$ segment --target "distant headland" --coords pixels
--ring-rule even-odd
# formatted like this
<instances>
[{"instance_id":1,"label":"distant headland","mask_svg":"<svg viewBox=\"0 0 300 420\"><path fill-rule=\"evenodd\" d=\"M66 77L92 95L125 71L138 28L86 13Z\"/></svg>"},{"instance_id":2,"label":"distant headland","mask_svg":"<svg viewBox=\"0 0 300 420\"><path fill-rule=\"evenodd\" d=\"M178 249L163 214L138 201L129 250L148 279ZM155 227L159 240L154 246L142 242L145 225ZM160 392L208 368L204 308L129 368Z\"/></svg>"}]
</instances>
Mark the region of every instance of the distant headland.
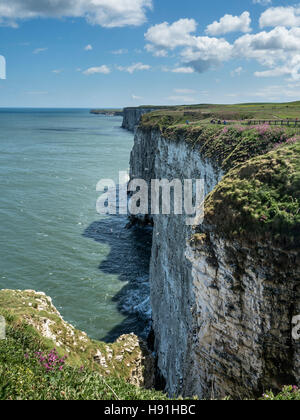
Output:
<instances>
[{"instance_id":1,"label":"distant headland","mask_svg":"<svg viewBox=\"0 0 300 420\"><path fill-rule=\"evenodd\" d=\"M111 116L123 116L124 114L123 109L93 109L89 112L92 114L100 115Z\"/></svg>"}]
</instances>

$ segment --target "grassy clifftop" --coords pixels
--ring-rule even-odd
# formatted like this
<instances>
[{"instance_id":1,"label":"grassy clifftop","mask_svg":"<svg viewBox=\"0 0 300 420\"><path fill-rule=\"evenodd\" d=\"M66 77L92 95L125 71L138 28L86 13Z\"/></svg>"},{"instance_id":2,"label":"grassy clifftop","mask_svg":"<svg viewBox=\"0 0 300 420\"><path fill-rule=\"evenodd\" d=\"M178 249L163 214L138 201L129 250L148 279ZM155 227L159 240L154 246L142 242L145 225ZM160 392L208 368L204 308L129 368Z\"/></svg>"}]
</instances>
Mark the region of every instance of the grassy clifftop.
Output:
<instances>
[{"instance_id":1,"label":"grassy clifftop","mask_svg":"<svg viewBox=\"0 0 300 420\"><path fill-rule=\"evenodd\" d=\"M137 375L135 361L140 359L137 343L133 336L123 336L114 344L109 346L103 343L91 340L84 334L63 321L52 304L50 299L43 294L30 291L19 291L5 290L0 292L0 315L6 319L6 340L0 340L0 400L167 400L166 396L160 392L145 389L130 383L131 379ZM262 399L269 400L300 400L300 392L297 387L289 386L276 396L271 391L264 395ZM134 375L132 378L132 367L135 367ZM53 334L52 339L48 337Z\"/></svg>"},{"instance_id":2,"label":"grassy clifftop","mask_svg":"<svg viewBox=\"0 0 300 420\"><path fill-rule=\"evenodd\" d=\"M233 122L255 120L268 120L277 121L289 119L291 120L300 119L300 101L288 103L255 103L231 105L221 105L207 104L183 106L166 107L163 109L158 109L154 112L143 117L142 124L145 128L151 128L158 127L163 130L166 127L174 126L180 124L184 124L187 120L194 125L208 123L212 119L228 120ZM154 109L156 107L150 107Z\"/></svg>"},{"instance_id":3,"label":"grassy clifftop","mask_svg":"<svg viewBox=\"0 0 300 420\"><path fill-rule=\"evenodd\" d=\"M22 291L2 290L0 294L0 315L6 319L6 340L0 340L0 399L152 399L165 399L164 395L158 392L144 389L143 385L151 384L151 377L147 379L147 374L151 375L151 359L147 360L149 354L137 337L130 335L121 337L112 345L92 340L84 333L77 330L63 320L49 298L43 294L32 291Z\"/></svg>"},{"instance_id":4,"label":"grassy clifftop","mask_svg":"<svg viewBox=\"0 0 300 420\"><path fill-rule=\"evenodd\" d=\"M231 238L247 237L249 241L264 240L271 241L284 248L300 248L300 140L293 143L279 146L274 150L266 154L260 155L233 169L227 174L206 200L206 220L217 227L219 232Z\"/></svg>"},{"instance_id":5,"label":"grassy clifftop","mask_svg":"<svg viewBox=\"0 0 300 420\"><path fill-rule=\"evenodd\" d=\"M250 232L253 238L264 238L285 247L300 247L300 125L296 125L295 120L300 117L300 102L284 104L248 104L223 106L217 105L204 105L189 107L176 107L151 113L143 116L141 126L143 130L159 129L164 137L173 141L185 141L218 168L222 169L227 175L206 200L206 220L217 226L220 234L235 238L245 236ZM285 118L294 119L294 123L284 125L276 124L276 120ZM253 119L270 119L271 123L252 124ZM216 118L221 121L226 120L226 124L212 124L211 120Z\"/></svg>"}]
</instances>

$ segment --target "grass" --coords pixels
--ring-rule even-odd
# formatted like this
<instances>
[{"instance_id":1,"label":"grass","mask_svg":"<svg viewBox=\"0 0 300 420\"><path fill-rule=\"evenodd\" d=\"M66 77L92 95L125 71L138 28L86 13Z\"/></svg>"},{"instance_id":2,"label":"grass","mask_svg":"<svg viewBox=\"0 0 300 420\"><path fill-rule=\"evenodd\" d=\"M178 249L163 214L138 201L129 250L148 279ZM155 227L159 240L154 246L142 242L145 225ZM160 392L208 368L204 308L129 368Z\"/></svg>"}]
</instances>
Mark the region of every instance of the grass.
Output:
<instances>
[{"instance_id":1,"label":"grass","mask_svg":"<svg viewBox=\"0 0 300 420\"><path fill-rule=\"evenodd\" d=\"M256 103L229 105L216 105L204 104L184 106L166 107L163 109L159 109L147 115L142 118L142 125L145 127L159 127L162 129L167 126L185 123L187 119L191 124L204 123L208 123L212 119L228 120L234 122L241 121L245 122L248 120L277 120L288 119L295 120L296 118L300 119L300 101L289 103Z\"/></svg>"},{"instance_id":2,"label":"grass","mask_svg":"<svg viewBox=\"0 0 300 420\"><path fill-rule=\"evenodd\" d=\"M283 388L283 389L280 393L276 394L273 393L273 391L268 391L270 392L265 393L261 400L267 401L294 400L292 401L300 400L300 389L296 386L287 386Z\"/></svg>"},{"instance_id":3,"label":"grass","mask_svg":"<svg viewBox=\"0 0 300 420\"><path fill-rule=\"evenodd\" d=\"M141 129L146 130L159 129L164 137L176 142L184 141L190 144L201 156L226 175L206 201L206 221L216 225L221 234L231 238L248 237L251 230L253 240L258 238L274 242L283 247L300 247L300 136L297 135L299 128L283 126L252 125L251 120L255 119L300 118L300 102L281 104L200 105L161 110L142 116ZM227 124L210 124L212 119L227 120ZM185 124L188 118L190 124Z\"/></svg>"},{"instance_id":4,"label":"grass","mask_svg":"<svg viewBox=\"0 0 300 420\"><path fill-rule=\"evenodd\" d=\"M300 248L300 140L294 143L278 146L270 152L251 159L229 171L216 188L208 197L206 203L205 220L217 227L218 231L227 237L234 239L242 237L247 238L247 241L254 241L258 240L271 241L284 248Z\"/></svg>"},{"instance_id":5,"label":"grass","mask_svg":"<svg viewBox=\"0 0 300 420\"><path fill-rule=\"evenodd\" d=\"M71 355L63 345L55 353L55 342L45 339L36 328L28 324L28 314L32 315L25 304L23 309L19 306L19 298L22 296L26 303L32 303L25 300L29 295L33 296L33 292L0 291L1 302L14 304L13 296L17 293L16 306L16 312L14 306L7 309L1 307L0 314L4 316L7 324L6 333L6 340L0 340L0 400L156 400L168 400L167 396L158 391L140 388L128 383L127 379L114 374L104 375L100 373L98 366L91 364L89 360L83 360L81 354L80 359L86 364L77 365ZM270 391L261 398L265 400L300 400L300 392L297 387L290 386L285 388L277 395ZM35 303L39 303L36 299Z\"/></svg>"},{"instance_id":6,"label":"grass","mask_svg":"<svg viewBox=\"0 0 300 420\"><path fill-rule=\"evenodd\" d=\"M293 136L293 132L284 128L263 126L251 127L244 127L240 125L228 126L203 125L199 126L195 126L179 125L166 128L163 133L164 137L177 141L181 141L183 139L187 142L192 144L193 148L197 148L202 156L208 159L219 168L226 172L233 167L250 159L255 156L264 154L273 149L275 145L286 142L289 138Z\"/></svg>"},{"instance_id":7,"label":"grass","mask_svg":"<svg viewBox=\"0 0 300 420\"><path fill-rule=\"evenodd\" d=\"M0 340L0 400L118 400L166 399L161 393L142 389L129 384L125 380L111 376L105 378L96 371L89 368L76 368L68 364L68 358L62 370L56 369L48 372L36 356L36 352L47 351L41 338L33 328L23 323L16 325L9 323L7 330L7 340Z\"/></svg>"},{"instance_id":8,"label":"grass","mask_svg":"<svg viewBox=\"0 0 300 420\"><path fill-rule=\"evenodd\" d=\"M0 340L0 399L50 400L63 399L131 399L135 400L150 399L166 399L165 395L157 391L136 387L131 383L137 369L136 361L141 358L141 348L137 345L132 336L123 336L115 343L110 345L89 339L85 334L77 330L62 320L48 298L31 291L18 291L6 290L0 292L0 315L4 317L7 325L6 334L6 340ZM57 348L57 361L67 356L66 360L59 362L55 368L50 370L41 363L40 353L48 360L53 360L53 348ZM99 350L105 361L105 366L96 362L94 357ZM49 320L47 338L43 329L45 320ZM49 338L49 330L51 336L56 339Z\"/></svg>"}]
</instances>

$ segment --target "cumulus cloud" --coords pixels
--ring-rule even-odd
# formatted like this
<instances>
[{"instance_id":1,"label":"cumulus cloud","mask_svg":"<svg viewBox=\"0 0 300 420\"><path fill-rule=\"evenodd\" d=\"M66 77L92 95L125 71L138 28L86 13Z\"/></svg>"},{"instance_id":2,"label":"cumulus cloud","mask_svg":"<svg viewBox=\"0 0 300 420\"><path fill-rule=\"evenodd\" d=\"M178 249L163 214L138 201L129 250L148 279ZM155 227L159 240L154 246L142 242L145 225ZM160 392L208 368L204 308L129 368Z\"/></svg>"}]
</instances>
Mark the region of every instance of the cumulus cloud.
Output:
<instances>
[{"instance_id":1,"label":"cumulus cloud","mask_svg":"<svg viewBox=\"0 0 300 420\"><path fill-rule=\"evenodd\" d=\"M195 32L197 28L197 22L193 19L181 19L171 24L164 22L164 23L155 25L149 28L145 35L146 40L150 42L153 46L157 46L161 49L173 49L179 46L184 46L189 44L191 39L191 33Z\"/></svg>"},{"instance_id":2,"label":"cumulus cloud","mask_svg":"<svg viewBox=\"0 0 300 420\"><path fill-rule=\"evenodd\" d=\"M217 36L222 35L233 32L241 32L246 33L251 32L251 21L250 14L247 10L239 16L234 16L227 14L218 21L216 21L206 27L206 32L208 35Z\"/></svg>"},{"instance_id":3,"label":"cumulus cloud","mask_svg":"<svg viewBox=\"0 0 300 420\"><path fill-rule=\"evenodd\" d=\"M300 50L300 28L295 28L289 29L282 27L278 27L268 32L264 31L253 35L246 35L241 37L235 41L235 49L241 54L245 55L249 58L256 58L263 63L271 63L275 60L279 59L289 53Z\"/></svg>"},{"instance_id":4,"label":"cumulus cloud","mask_svg":"<svg viewBox=\"0 0 300 420\"><path fill-rule=\"evenodd\" d=\"M89 51L93 50L93 48L91 44L88 44L84 49L86 50L84 51Z\"/></svg>"},{"instance_id":5,"label":"cumulus cloud","mask_svg":"<svg viewBox=\"0 0 300 420\"><path fill-rule=\"evenodd\" d=\"M135 63L130 66L127 67L119 66L116 68L120 71L128 72L128 73L132 74L137 71L141 71L150 70L151 66L141 63Z\"/></svg>"},{"instance_id":6,"label":"cumulus cloud","mask_svg":"<svg viewBox=\"0 0 300 420\"><path fill-rule=\"evenodd\" d=\"M188 74L196 72L200 73L217 68L223 63L235 59L255 60L264 68L254 73L258 77L274 77L287 75L292 80L298 80L300 73L299 59L300 51L300 27L290 27L278 26L268 31L264 30L255 34L247 33L237 38L234 43L230 43L224 38L205 36L196 36L197 24L194 19L182 19L171 24L166 22L153 26L146 32L145 37L147 42L146 49L154 55L167 56L170 52L180 60L175 68L162 67L163 71ZM231 72L232 76L240 75L243 70L241 66ZM271 8L266 11L273 10L279 8ZM294 22L290 21L290 26Z\"/></svg>"},{"instance_id":7,"label":"cumulus cloud","mask_svg":"<svg viewBox=\"0 0 300 420\"><path fill-rule=\"evenodd\" d=\"M234 45L237 53L243 55L248 58L254 58L264 65L271 65L278 61L287 59L300 49L300 28L287 29L282 27L278 27L268 32L264 31L254 35L246 35L236 40Z\"/></svg>"},{"instance_id":8,"label":"cumulus cloud","mask_svg":"<svg viewBox=\"0 0 300 420\"><path fill-rule=\"evenodd\" d=\"M232 50L232 46L224 39L214 38L203 36L203 37L194 35L198 25L194 19L181 19L171 24L166 22L153 26L146 32L145 37L149 44L146 45L146 49L156 55L167 55L168 50L174 50L180 48L180 57L184 67L179 66L178 69L174 69L173 72L193 73L194 71L203 72L212 67L218 66L222 62L230 58Z\"/></svg>"},{"instance_id":9,"label":"cumulus cloud","mask_svg":"<svg viewBox=\"0 0 300 420\"><path fill-rule=\"evenodd\" d=\"M128 25L137 26L143 24L146 20L146 11L152 8L152 0L9 0L0 0L0 24L17 27L17 21L21 20L37 18L53 18L70 17L74 18L79 17L84 18L91 24L96 24L105 27L122 27Z\"/></svg>"},{"instance_id":10,"label":"cumulus cloud","mask_svg":"<svg viewBox=\"0 0 300 420\"><path fill-rule=\"evenodd\" d=\"M299 72L300 68L300 54L296 54L298 55L293 56L287 65L276 67L272 69L259 72L255 72L255 76L258 77L278 77L282 76L289 75L291 81L295 81L300 80L300 76Z\"/></svg>"},{"instance_id":11,"label":"cumulus cloud","mask_svg":"<svg viewBox=\"0 0 300 420\"><path fill-rule=\"evenodd\" d=\"M89 68L82 73L87 76L88 76L96 74L108 74L112 71L110 69L107 65L103 65L98 67L93 67Z\"/></svg>"},{"instance_id":12,"label":"cumulus cloud","mask_svg":"<svg viewBox=\"0 0 300 420\"><path fill-rule=\"evenodd\" d=\"M300 26L300 6L295 7L290 6L286 7L273 7L268 9L261 15L259 23L261 28L268 27L275 27L280 26L291 27L295 27Z\"/></svg>"},{"instance_id":13,"label":"cumulus cloud","mask_svg":"<svg viewBox=\"0 0 300 420\"><path fill-rule=\"evenodd\" d=\"M293 80L298 79L300 68L299 64L300 48L300 28L295 28L289 29L282 27L278 27L268 32L264 31L254 35L246 35L237 39L234 45L235 54L250 59L255 59L262 65L267 67L268 70L258 71L254 74L258 77L276 77L286 75L290 75Z\"/></svg>"}]
</instances>

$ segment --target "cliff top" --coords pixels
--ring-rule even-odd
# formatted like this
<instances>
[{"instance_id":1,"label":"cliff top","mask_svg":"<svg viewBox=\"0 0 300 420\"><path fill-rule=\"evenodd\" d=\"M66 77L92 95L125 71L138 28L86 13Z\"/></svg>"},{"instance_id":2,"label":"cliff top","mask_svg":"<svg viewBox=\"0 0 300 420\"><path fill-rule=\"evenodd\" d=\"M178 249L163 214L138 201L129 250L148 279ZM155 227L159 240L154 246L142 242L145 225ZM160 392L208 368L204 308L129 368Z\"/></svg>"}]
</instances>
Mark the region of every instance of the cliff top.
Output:
<instances>
[{"instance_id":1,"label":"cliff top","mask_svg":"<svg viewBox=\"0 0 300 420\"><path fill-rule=\"evenodd\" d=\"M269 153L255 157L229 171L206 200L205 221L217 227L219 233L231 239L246 238L250 242L254 243L258 241L271 242L285 249L300 248L300 141L296 139L288 142L284 145L278 145Z\"/></svg>"},{"instance_id":2,"label":"cliff top","mask_svg":"<svg viewBox=\"0 0 300 420\"><path fill-rule=\"evenodd\" d=\"M245 236L249 238L249 231L253 240L263 239L275 243L282 247L298 248L300 244L300 126L297 119L300 115L300 102L285 104L254 104L219 106L215 105L206 105L191 107L177 107L172 110L158 111L143 116L141 126L142 130L159 129L164 137L174 141L186 141L203 157L209 160L216 168L220 168L227 174L211 194L206 201L206 220L218 227L218 231L227 237L236 238ZM213 118L226 119L226 124L211 124ZM260 119L273 116L270 121L263 123L258 121L254 122L253 118ZM283 124L275 118L285 118ZM293 123L287 121L286 118L295 119ZM188 118L189 124L185 123Z\"/></svg>"},{"instance_id":3,"label":"cliff top","mask_svg":"<svg viewBox=\"0 0 300 420\"><path fill-rule=\"evenodd\" d=\"M229 122L236 123L241 121L245 122L253 120L260 120L277 121L290 119L291 120L300 119L300 100L299 102L283 103L255 103L231 105L222 105L206 104L170 107L162 107L143 117L142 122L142 126L146 128L159 128L162 130L168 127L183 124L188 120L190 124L194 125L201 124L209 124L212 119L226 120ZM156 107L149 107L154 109Z\"/></svg>"},{"instance_id":4,"label":"cliff top","mask_svg":"<svg viewBox=\"0 0 300 420\"><path fill-rule=\"evenodd\" d=\"M164 395L158 392L139 388L135 385L146 385L146 374L145 367L147 351L137 337L133 335L122 336L114 344L108 344L90 339L87 335L64 321L49 297L42 293L31 291L0 290L0 315L6 319L6 340L0 340L0 399L154 399L165 399Z\"/></svg>"}]
</instances>

